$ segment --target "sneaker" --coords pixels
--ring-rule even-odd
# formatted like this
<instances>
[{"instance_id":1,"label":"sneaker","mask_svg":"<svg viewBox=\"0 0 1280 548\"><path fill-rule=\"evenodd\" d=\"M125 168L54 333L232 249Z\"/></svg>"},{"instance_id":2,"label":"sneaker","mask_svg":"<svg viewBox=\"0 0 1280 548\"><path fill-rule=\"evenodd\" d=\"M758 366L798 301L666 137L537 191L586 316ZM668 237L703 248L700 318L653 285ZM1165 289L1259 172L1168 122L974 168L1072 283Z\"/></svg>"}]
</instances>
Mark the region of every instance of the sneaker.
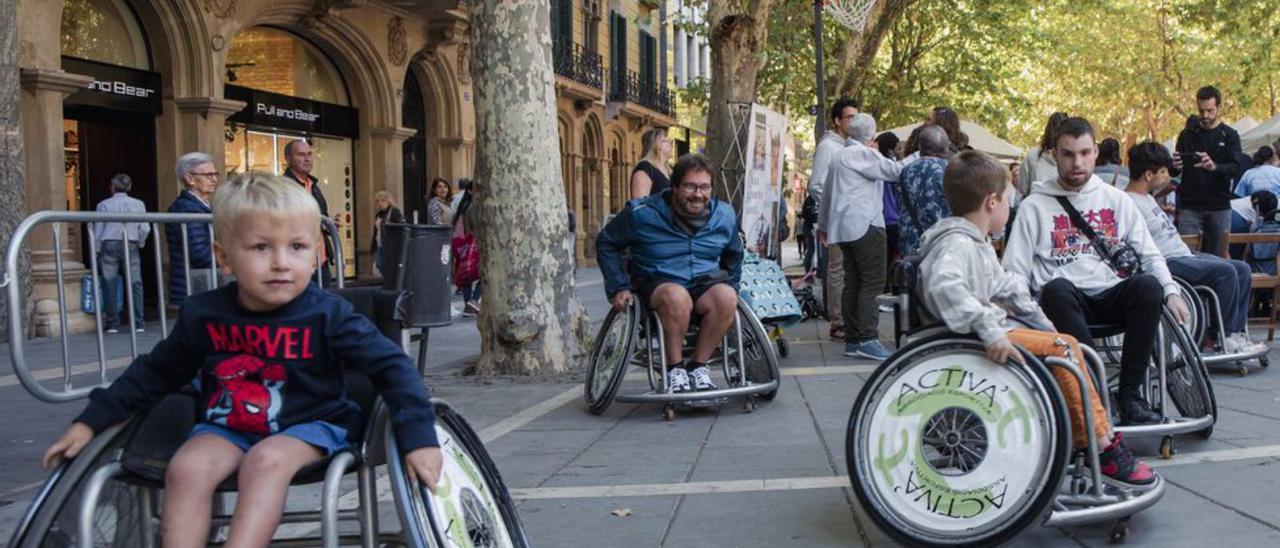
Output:
<instances>
[{"instance_id":1,"label":"sneaker","mask_svg":"<svg viewBox=\"0 0 1280 548\"><path fill-rule=\"evenodd\" d=\"M134 331L137 333L145 333L145 328L139 327Z\"/></svg>"},{"instance_id":2,"label":"sneaker","mask_svg":"<svg viewBox=\"0 0 1280 548\"><path fill-rule=\"evenodd\" d=\"M1152 409L1151 405L1142 397L1136 395L1129 397L1121 397L1119 404L1120 424L1125 425L1133 425L1158 423L1162 421L1162 417Z\"/></svg>"},{"instance_id":3,"label":"sneaker","mask_svg":"<svg viewBox=\"0 0 1280 548\"><path fill-rule=\"evenodd\" d=\"M474 315L478 315L480 311L479 305L474 301L470 301L465 304L464 309L464 315L469 314Z\"/></svg>"},{"instance_id":4,"label":"sneaker","mask_svg":"<svg viewBox=\"0 0 1280 548\"><path fill-rule=\"evenodd\" d=\"M853 357L865 358L878 361L883 361L890 356L890 352L876 339L860 343L846 343L845 347L844 356Z\"/></svg>"},{"instance_id":5,"label":"sneaker","mask_svg":"<svg viewBox=\"0 0 1280 548\"><path fill-rule=\"evenodd\" d=\"M692 388L697 391L717 390L716 386L712 381L710 376L708 367L704 365L695 368L690 371L688 376L692 379Z\"/></svg>"},{"instance_id":6,"label":"sneaker","mask_svg":"<svg viewBox=\"0 0 1280 548\"><path fill-rule=\"evenodd\" d=\"M112 334L114 334L119 333L119 329L116 327L110 327L105 330L105 333Z\"/></svg>"},{"instance_id":7,"label":"sneaker","mask_svg":"<svg viewBox=\"0 0 1280 548\"><path fill-rule=\"evenodd\" d=\"M1226 337L1223 346L1225 352L1229 354L1250 353L1260 351L1265 349L1265 345L1251 341L1245 333L1234 333Z\"/></svg>"},{"instance_id":8,"label":"sneaker","mask_svg":"<svg viewBox=\"0 0 1280 548\"><path fill-rule=\"evenodd\" d=\"M845 337L845 332L843 327L838 327L832 326L829 331L829 336L832 340L841 341L843 342Z\"/></svg>"},{"instance_id":9,"label":"sneaker","mask_svg":"<svg viewBox=\"0 0 1280 548\"><path fill-rule=\"evenodd\" d=\"M1109 479L1131 486L1151 486L1155 481L1155 474L1147 464L1136 459L1132 452L1122 444L1121 434L1117 433L1111 445L1102 451L1099 456L1100 472Z\"/></svg>"},{"instance_id":10,"label":"sneaker","mask_svg":"<svg viewBox=\"0 0 1280 548\"><path fill-rule=\"evenodd\" d=\"M878 306L879 312L884 313L890 313L894 311L893 305L883 304Z\"/></svg>"},{"instance_id":11,"label":"sneaker","mask_svg":"<svg viewBox=\"0 0 1280 548\"><path fill-rule=\"evenodd\" d=\"M675 393L687 392L691 390L689 376L686 370L679 368L673 368L668 371L667 378L667 384L668 392Z\"/></svg>"}]
</instances>

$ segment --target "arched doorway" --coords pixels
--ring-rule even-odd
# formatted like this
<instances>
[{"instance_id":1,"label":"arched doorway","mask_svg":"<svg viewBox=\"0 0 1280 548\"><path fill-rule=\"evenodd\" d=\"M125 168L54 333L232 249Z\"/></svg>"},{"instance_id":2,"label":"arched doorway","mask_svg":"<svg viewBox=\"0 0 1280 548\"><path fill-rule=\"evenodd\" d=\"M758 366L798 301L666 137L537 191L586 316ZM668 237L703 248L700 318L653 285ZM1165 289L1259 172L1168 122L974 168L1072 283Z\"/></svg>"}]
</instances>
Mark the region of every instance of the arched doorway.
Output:
<instances>
[{"instance_id":1,"label":"arched doorway","mask_svg":"<svg viewBox=\"0 0 1280 548\"><path fill-rule=\"evenodd\" d=\"M407 73L403 90L402 105L402 127L413 129L417 132L402 144L403 164L403 200L402 209L407 219L414 219L414 213L418 212L421 218L425 219L425 204L427 172L426 144L427 122L424 98L421 86L414 71L410 69Z\"/></svg>"},{"instance_id":2,"label":"arched doorway","mask_svg":"<svg viewBox=\"0 0 1280 548\"><path fill-rule=\"evenodd\" d=\"M623 156L622 145L622 139L615 133L611 133L608 153L610 177L611 213L615 213L623 208L630 197L630 172Z\"/></svg>"},{"instance_id":3,"label":"arched doorway","mask_svg":"<svg viewBox=\"0 0 1280 548\"><path fill-rule=\"evenodd\" d=\"M287 165L284 152L290 141L306 140L315 152L313 173L327 204L327 215L337 223L344 259L343 276L356 276L355 218L357 199L354 182L354 140L358 135L358 112L351 108L346 84L332 61L312 43L288 31L273 27L257 26L244 29L232 40L227 58L225 81L225 97L247 102L246 109L228 118L225 164L228 174L258 171L284 174Z\"/></svg>"},{"instance_id":4,"label":"arched doorway","mask_svg":"<svg viewBox=\"0 0 1280 548\"><path fill-rule=\"evenodd\" d=\"M162 111L161 75L153 71L149 42L136 12L124 0L79 0L64 2L60 21L62 65L67 72L93 77L89 88L70 94L63 103L62 148L64 161L63 176L67 211L95 211L97 204L113 196L110 179L117 174L127 174L134 183L128 194L142 201L148 211L164 210L158 199L156 147L156 118ZM158 302L158 285L152 265L158 246L143 246L143 302L152 305ZM85 265L94 259L87 241L74 224L68 231L71 249L79 248Z\"/></svg>"}]
</instances>

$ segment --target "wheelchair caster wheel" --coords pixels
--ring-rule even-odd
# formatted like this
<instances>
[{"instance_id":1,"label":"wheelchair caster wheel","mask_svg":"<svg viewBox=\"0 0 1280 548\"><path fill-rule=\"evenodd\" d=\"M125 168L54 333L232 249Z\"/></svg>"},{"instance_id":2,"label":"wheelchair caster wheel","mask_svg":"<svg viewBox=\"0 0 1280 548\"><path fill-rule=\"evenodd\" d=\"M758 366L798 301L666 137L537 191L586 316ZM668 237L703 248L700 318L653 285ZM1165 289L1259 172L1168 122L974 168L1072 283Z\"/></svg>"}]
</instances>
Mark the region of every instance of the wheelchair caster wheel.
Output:
<instances>
[{"instance_id":1,"label":"wheelchair caster wheel","mask_svg":"<svg viewBox=\"0 0 1280 548\"><path fill-rule=\"evenodd\" d=\"M1129 534L1129 518L1124 518L1117 521L1111 528L1109 535L1109 542L1113 544L1121 544L1125 543Z\"/></svg>"},{"instance_id":2,"label":"wheelchair caster wheel","mask_svg":"<svg viewBox=\"0 0 1280 548\"><path fill-rule=\"evenodd\" d=\"M787 341L783 338L779 338L776 342L778 353L780 357L784 358L788 357L789 353L789 345Z\"/></svg>"},{"instance_id":3,"label":"wheelchair caster wheel","mask_svg":"<svg viewBox=\"0 0 1280 548\"><path fill-rule=\"evenodd\" d=\"M744 404L744 411L747 413L753 413L756 409L757 405L754 398L747 398Z\"/></svg>"},{"instance_id":4,"label":"wheelchair caster wheel","mask_svg":"<svg viewBox=\"0 0 1280 548\"><path fill-rule=\"evenodd\" d=\"M664 407L662 414L664 421L673 421L676 417L676 411L675 406L669 405Z\"/></svg>"},{"instance_id":5,"label":"wheelchair caster wheel","mask_svg":"<svg viewBox=\"0 0 1280 548\"><path fill-rule=\"evenodd\" d=\"M1173 439L1171 436L1165 436L1161 441L1159 450L1161 458L1165 460L1171 459L1176 452Z\"/></svg>"},{"instance_id":6,"label":"wheelchair caster wheel","mask_svg":"<svg viewBox=\"0 0 1280 548\"><path fill-rule=\"evenodd\" d=\"M1269 358L1264 356L1264 357L1259 358L1259 366L1264 369L1269 367Z\"/></svg>"},{"instance_id":7,"label":"wheelchair caster wheel","mask_svg":"<svg viewBox=\"0 0 1280 548\"><path fill-rule=\"evenodd\" d=\"M1244 377L1248 376L1249 372L1248 368L1242 364L1238 368L1237 372L1240 377Z\"/></svg>"}]
</instances>

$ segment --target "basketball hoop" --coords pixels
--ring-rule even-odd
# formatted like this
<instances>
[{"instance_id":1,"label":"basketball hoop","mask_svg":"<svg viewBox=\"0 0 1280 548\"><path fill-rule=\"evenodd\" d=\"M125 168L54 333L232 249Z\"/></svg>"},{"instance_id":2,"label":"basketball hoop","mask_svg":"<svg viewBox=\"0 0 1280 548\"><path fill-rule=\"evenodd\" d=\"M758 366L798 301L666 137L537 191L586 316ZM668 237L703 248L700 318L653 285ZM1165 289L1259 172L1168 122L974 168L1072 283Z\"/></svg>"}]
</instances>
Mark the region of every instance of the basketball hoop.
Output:
<instances>
[{"instance_id":1,"label":"basketball hoop","mask_svg":"<svg viewBox=\"0 0 1280 548\"><path fill-rule=\"evenodd\" d=\"M825 0L824 7L828 14L843 26L854 32L861 32L865 26L871 10L876 5L876 0Z\"/></svg>"}]
</instances>

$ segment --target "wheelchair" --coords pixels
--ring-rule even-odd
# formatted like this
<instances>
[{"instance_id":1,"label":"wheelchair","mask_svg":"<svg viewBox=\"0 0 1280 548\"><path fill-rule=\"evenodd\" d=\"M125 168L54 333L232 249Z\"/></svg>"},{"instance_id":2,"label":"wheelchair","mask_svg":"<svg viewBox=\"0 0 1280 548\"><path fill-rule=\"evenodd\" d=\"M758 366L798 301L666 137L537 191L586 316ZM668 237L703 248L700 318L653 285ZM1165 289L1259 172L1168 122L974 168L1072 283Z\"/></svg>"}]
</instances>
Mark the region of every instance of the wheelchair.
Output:
<instances>
[{"instance_id":1,"label":"wheelchair","mask_svg":"<svg viewBox=\"0 0 1280 548\"><path fill-rule=\"evenodd\" d=\"M1211 437L1218 413L1216 401L1205 358L1200 351L1206 325L1203 304L1196 290L1184 281L1174 278L1191 313L1191 319L1186 326L1177 323L1167 308L1163 308L1156 343L1141 389L1142 394L1162 418L1160 423L1137 425L1117 425L1114 429L1128 437L1160 437L1159 453L1161 458L1168 459L1176 454L1175 435L1193 433L1206 440ZM1124 326L1116 324L1096 324L1088 326L1092 335L1099 344L1098 353L1105 357L1108 385L1112 398L1119 392L1118 376ZM1104 400L1109 413L1111 401L1109 397Z\"/></svg>"},{"instance_id":2,"label":"wheelchair","mask_svg":"<svg viewBox=\"0 0 1280 548\"><path fill-rule=\"evenodd\" d=\"M667 385L668 364L665 357L665 343L662 326L656 313L637 298L624 310L611 309L604 321L594 342L584 387L585 399L591 413L600 415L615 401L630 403L662 403L664 420L675 420L677 407L716 407L735 397L744 397L744 411L755 411L758 397L769 402L776 397L780 376L775 348L762 324L745 302L739 297L734 323L708 363L708 368L721 371L718 390L673 393ZM618 394L630 364L645 370L649 390L645 392ZM691 351L696 340L700 318L694 313L684 340L684 353Z\"/></svg>"},{"instance_id":3,"label":"wheelchair","mask_svg":"<svg viewBox=\"0 0 1280 548\"><path fill-rule=\"evenodd\" d=\"M387 545L422 547L467 546L529 546L514 505L497 469L474 431L450 405L435 398L436 431L445 462L435 494L410 479L392 430L388 409L379 398L371 380L360 371L344 371L348 394L368 413L363 432L353 433L360 443L300 470L291 481L293 486L323 482L323 494L318 511L286 512L280 524L319 523L320 537L273 539L272 546L335 546L354 543L367 547ZM160 501L167 462L186 438L200 410L199 395L190 391L168 395L145 416L138 416L100 432L76 458L61 463L44 482L9 542L10 547L65 546L149 547L157 545ZM367 287L337 290L391 338L399 339L400 292ZM385 469L400 527L385 528L379 522L377 487L380 466ZM350 472L355 472L359 506L354 509L339 508L341 481ZM230 523L231 516L215 509L211 543L219 544L220 528ZM219 493L234 493L236 482L234 475L218 488ZM355 534L340 532L339 523L356 523Z\"/></svg>"},{"instance_id":4,"label":"wheelchair","mask_svg":"<svg viewBox=\"0 0 1280 548\"><path fill-rule=\"evenodd\" d=\"M1086 348L1086 365L1059 358L1040 359L1022 350L1025 366L1016 363L996 364L986 359L984 346L976 337L956 335L930 320L914 296L915 264L904 260L895 266L896 294L879 300L894 307L900 348L871 375L857 397L848 421L845 444L846 466L855 495L877 525L899 543L917 546L993 546L1009 540L1035 522L1047 527L1065 527L1111 521L1110 539L1119 543L1128 538L1128 517L1151 507L1163 497L1167 483L1157 475L1154 484L1139 488L1115 483L1101 476L1097 443L1091 435L1086 448L1074 451L1066 402L1050 372L1051 366L1070 372L1080 384L1086 424L1092 424L1086 373L1080 368L1089 367L1094 379L1103 379L1101 360Z\"/></svg>"},{"instance_id":5,"label":"wheelchair","mask_svg":"<svg viewBox=\"0 0 1280 548\"><path fill-rule=\"evenodd\" d=\"M1255 360L1260 368L1265 369L1269 367L1268 349L1250 352L1226 353L1222 343L1226 338L1221 302L1216 294L1211 288L1204 286L1191 286L1187 281L1174 277L1191 311L1192 319L1188 328L1192 339L1202 349L1212 342L1211 351L1202 355L1206 367L1233 370L1241 376L1246 376L1249 372L1247 363Z\"/></svg>"}]
</instances>

